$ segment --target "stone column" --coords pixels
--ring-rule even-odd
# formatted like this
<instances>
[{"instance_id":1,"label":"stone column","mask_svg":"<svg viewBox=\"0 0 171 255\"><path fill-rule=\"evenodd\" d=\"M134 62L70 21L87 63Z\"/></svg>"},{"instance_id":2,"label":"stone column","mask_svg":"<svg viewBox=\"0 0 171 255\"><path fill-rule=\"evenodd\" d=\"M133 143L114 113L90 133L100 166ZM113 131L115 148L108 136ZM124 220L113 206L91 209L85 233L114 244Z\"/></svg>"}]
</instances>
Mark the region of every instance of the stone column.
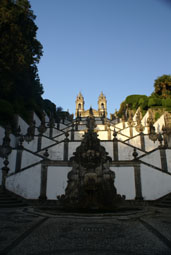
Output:
<instances>
[{"instance_id":1,"label":"stone column","mask_svg":"<svg viewBox=\"0 0 171 255\"><path fill-rule=\"evenodd\" d=\"M129 126L130 136L132 139L133 135L133 127L131 126Z\"/></svg>"},{"instance_id":2,"label":"stone column","mask_svg":"<svg viewBox=\"0 0 171 255\"><path fill-rule=\"evenodd\" d=\"M141 179L141 175L140 170L141 172L140 168L140 164L138 163L137 162L134 166L134 170L135 186L135 195L136 193L135 199L138 200L143 200L142 193Z\"/></svg>"},{"instance_id":3,"label":"stone column","mask_svg":"<svg viewBox=\"0 0 171 255\"><path fill-rule=\"evenodd\" d=\"M40 133L38 136L37 147L37 151L40 151L41 150L42 140L42 135Z\"/></svg>"},{"instance_id":4,"label":"stone column","mask_svg":"<svg viewBox=\"0 0 171 255\"><path fill-rule=\"evenodd\" d=\"M161 167L164 172L168 172L167 160L166 155L166 150L164 148L160 148L160 153L161 163Z\"/></svg>"},{"instance_id":5,"label":"stone column","mask_svg":"<svg viewBox=\"0 0 171 255\"><path fill-rule=\"evenodd\" d=\"M74 141L74 124L72 124L71 135L71 141Z\"/></svg>"},{"instance_id":6,"label":"stone column","mask_svg":"<svg viewBox=\"0 0 171 255\"><path fill-rule=\"evenodd\" d=\"M47 169L48 167L46 165L42 164L41 169L41 179L40 194L39 199L42 200L46 200L47 198L46 194L47 188Z\"/></svg>"},{"instance_id":7,"label":"stone column","mask_svg":"<svg viewBox=\"0 0 171 255\"><path fill-rule=\"evenodd\" d=\"M15 172L19 172L21 170L22 156L23 152L23 148L18 148L17 150L16 159Z\"/></svg>"},{"instance_id":8,"label":"stone column","mask_svg":"<svg viewBox=\"0 0 171 255\"><path fill-rule=\"evenodd\" d=\"M144 133L142 131L140 134L140 140L141 148L144 152L145 150L145 144Z\"/></svg>"},{"instance_id":9,"label":"stone column","mask_svg":"<svg viewBox=\"0 0 171 255\"><path fill-rule=\"evenodd\" d=\"M113 144L113 155L114 161L118 161L119 160L118 149L118 141L117 137L116 139L117 133L114 129L114 132L113 137L114 135Z\"/></svg>"},{"instance_id":10,"label":"stone column","mask_svg":"<svg viewBox=\"0 0 171 255\"><path fill-rule=\"evenodd\" d=\"M68 153L69 145L68 147L69 141L69 139L67 137L69 136L68 132L66 135L65 133L66 137L64 141L64 153L63 157L64 161L68 161Z\"/></svg>"},{"instance_id":11,"label":"stone column","mask_svg":"<svg viewBox=\"0 0 171 255\"><path fill-rule=\"evenodd\" d=\"M19 143L17 147L16 161L15 168L15 172L19 172L21 169L22 158L23 150L23 145L22 145L24 141L24 137L22 136L20 136L19 141Z\"/></svg>"}]
</instances>

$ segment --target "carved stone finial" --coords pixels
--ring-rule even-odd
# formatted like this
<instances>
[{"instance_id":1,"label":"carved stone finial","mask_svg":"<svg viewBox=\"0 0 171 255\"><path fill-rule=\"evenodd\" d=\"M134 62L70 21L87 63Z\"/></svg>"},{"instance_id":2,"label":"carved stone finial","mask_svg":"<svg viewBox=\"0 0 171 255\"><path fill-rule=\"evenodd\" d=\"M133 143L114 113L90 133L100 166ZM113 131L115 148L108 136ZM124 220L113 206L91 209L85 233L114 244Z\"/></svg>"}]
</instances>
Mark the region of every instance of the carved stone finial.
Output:
<instances>
[{"instance_id":1,"label":"carved stone finial","mask_svg":"<svg viewBox=\"0 0 171 255\"><path fill-rule=\"evenodd\" d=\"M30 124L30 125L27 130L27 133L24 137L24 138L28 143L34 139L35 129L35 123L36 125L35 121L32 121Z\"/></svg>"},{"instance_id":2,"label":"carved stone finial","mask_svg":"<svg viewBox=\"0 0 171 255\"><path fill-rule=\"evenodd\" d=\"M149 139L153 141L154 142L156 142L158 138L158 134L156 133L155 128L153 125L151 125L150 130Z\"/></svg>"},{"instance_id":3,"label":"carved stone finial","mask_svg":"<svg viewBox=\"0 0 171 255\"><path fill-rule=\"evenodd\" d=\"M135 126L134 125L133 117L133 113L130 109L128 113L129 115L128 122L128 126L131 127Z\"/></svg>"},{"instance_id":4,"label":"carved stone finial","mask_svg":"<svg viewBox=\"0 0 171 255\"><path fill-rule=\"evenodd\" d=\"M163 138L161 133L159 133L158 136L158 140L160 144L159 146L161 149L162 145Z\"/></svg>"},{"instance_id":5,"label":"carved stone finial","mask_svg":"<svg viewBox=\"0 0 171 255\"><path fill-rule=\"evenodd\" d=\"M9 171L8 165L9 163L7 155L5 157L4 163L3 161L4 165L2 168L2 190L5 191L6 187L6 177Z\"/></svg>"},{"instance_id":6,"label":"carved stone finial","mask_svg":"<svg viewBox=\"0 0 171 255\"><path fill-rule=\"evenodd\" d=\"M39 125L38 130L40 134L41 136L46 130L47 129L45 125L45 121L43 120L42 119L40 126Z\"/></svg>"},{"instance_id":7,"label":"carved stone finial","mask_svg":"<svg viewBox=\"0 0 171 255\"><path fill-rule=\"evenodd\" d=\"M133 155L135 161L137 159L138 155L138 154L135 147L134 146L134 150L132 155Z\"/></svg>"},{"instance_id":8,"label":"carved stone finial","mask_svg":"<svg viewBox=\"0 0 171 255\"><path fill-rule=\"evenodd\" d=\"M4 136L2 145L0 145L0 157L4 158L5 157L9 155L11 153L12 149L10 145L10 141L11 141L10 137L10 133L11 131L10 126L6 126L5 131L5 136Z\"/></svg>"},{"instance_id":9,"label":"carved stone finial","mask_svg":"<svg viewBox=\"0 0 171 255\"><path fill-rule=\"evenodd\" d=\"M96 126L95 119L93 115L91 115L87 117L86 121L87 121L86 125L88 129L89 130L93 131L94 130Z\"/></svg>"},{"instance_id":10,"label":"carved stone finial","mask_svg":"<svg viewBox=\"0 0 171 255\"><path fill-rule=\"evenodd\" d=\"M18 142L19 142L17 148L19 149L23 149L24 136L22 135L20 135Z\"/></svg>"},{"instance_id":11,"label":"carved stone finial","mask_svg":"<svg viewBox=\"0 0 171 255\"><path fill-rule=\"evenodd\" d=\"M65 132L65 141L68 141L69 139L69 132L67 132L69 131Z\"/></svg>"},{"instance_id":12,"label":"carved stone finial","mask_svg":"<svg viewBox=\"0 0 171 255\"><path fill-rule=\"evenodd\" d=\"M142 118L142 114L139 108L136 114L136 119L137 125L135 127L136 131L139 132L143 132L144 131L144 127L141 122Z\"/></svg>"},{"instance_id":13,"label":"carved stone finial","mask_svg":"<svg viewBox=\"0 0 171 255\"><path fill-rule=\"evenodd\" d=\"M117 133L115 129L114 130L113 135L114 139L112 140L117 140Z\"/></svg>"},{"instance_id":14,"label":"carved stone finial","mask_svg":"<svg viewBox=\"0 0 171 255\"><path fill-rule=\"evenodd\" d=\"M43 155L44 157L48 158L49 156L48 149L46 149Z\"/></svg>"}]
</instances>

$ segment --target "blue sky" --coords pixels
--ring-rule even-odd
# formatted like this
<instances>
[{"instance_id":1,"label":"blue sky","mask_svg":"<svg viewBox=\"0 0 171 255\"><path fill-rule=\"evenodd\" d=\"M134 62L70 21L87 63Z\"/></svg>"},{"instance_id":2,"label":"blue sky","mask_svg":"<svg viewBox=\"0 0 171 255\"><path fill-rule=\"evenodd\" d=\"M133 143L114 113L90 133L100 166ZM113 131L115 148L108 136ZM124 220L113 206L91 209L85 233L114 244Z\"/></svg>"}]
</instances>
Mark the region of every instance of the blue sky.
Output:
<instances>
[{"instance_id":1,"label":"blue sky","mask_svg":"<svg viewBox=\"0 0 171 255\"><path fill-rule=\"evenodd\" d=\"M75 113L75 101L77 94L81 91L85 100L85 108L87 109L91 106L97 110L97 101L101 91L106 95L108 108L108 114L114 112L116 108L119 109L120 104L129 94L143 94L150 95L153 90L154 79L164 74L171 74L171 1L167 0L48 0L30 0L32 9L37 17L35 21L39 29L38 30L37 38L42 43L44 54L38 66L40 79L45 91L43 97L49 99L65 110L69 109L70 113Z\"/></svg>"}]
</instances>

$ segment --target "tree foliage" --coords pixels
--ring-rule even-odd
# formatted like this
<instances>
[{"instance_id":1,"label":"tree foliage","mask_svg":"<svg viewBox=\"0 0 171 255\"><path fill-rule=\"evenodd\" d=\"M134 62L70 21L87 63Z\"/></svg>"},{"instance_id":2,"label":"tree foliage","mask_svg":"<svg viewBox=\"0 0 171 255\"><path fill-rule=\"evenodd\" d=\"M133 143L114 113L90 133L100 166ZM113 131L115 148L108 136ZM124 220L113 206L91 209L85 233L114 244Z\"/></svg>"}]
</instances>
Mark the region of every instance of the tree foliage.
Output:
<instances>
[{"instance_id":1,"label":"tree foliage","mask_svg":"<svg viewBox=\"0 0 171 255\"><path fill-rule=\"evenodd\" d=\"M150 108L161 108L169 110L171 109L171 75L164 75L162 76L157 78L154 82L154 92L149 97L145 95L131 95L127 96L125 100L121 103L120 108L118 112L118 117L120 117L125 114L125 113L128 109L135 110L139 107L141 108L142 112L144 112Z\"/></svg>"},{"instance_id":2,"label":"tree foliage","mask_svg":"<svg viewBox=\"0 0 171 255\"><path fill-rule=\"evenodd\" d=\"M39 61L42 54L42 46L36 38L37 27L35 23L34 24L35 17L32 11L28 0L18 0L14 1L10 0L1 0L0 5L0 32L1 36L0 45L0 99L6 100L12 104L15 112L20 113L21 108L26 109L34 110L36 104L41 104L41 96L43 92L43 88L40 82L38 74L37 65Z\"/></svg>"},{"instance_id":3,"label":"tree foliage","mask_svg":"<svg viewBox=\"0 0 171 255\"><path fill-rule=\"evenodd\" d=\"M155 90L154 93L159 96L163 98L171 98L171 75L164 75L160 77L159 77L155 80L154 85Z\"/></svg>"}]
</instances>

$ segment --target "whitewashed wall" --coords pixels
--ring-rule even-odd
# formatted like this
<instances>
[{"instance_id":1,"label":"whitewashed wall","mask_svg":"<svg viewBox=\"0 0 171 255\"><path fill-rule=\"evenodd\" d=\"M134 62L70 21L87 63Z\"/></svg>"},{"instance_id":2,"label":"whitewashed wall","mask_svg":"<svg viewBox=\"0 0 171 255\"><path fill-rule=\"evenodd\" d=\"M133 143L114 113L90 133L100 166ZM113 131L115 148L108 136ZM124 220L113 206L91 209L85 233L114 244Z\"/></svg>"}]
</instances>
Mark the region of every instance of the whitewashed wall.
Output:
<instances>
[{"instance_id":1,"label":"whitewashed wall","mask_svg":"<svg viewBox=\"0 0 171 255\"><path fill-rule=\"evenodd\" d=\"M17 118L17 126L20 126L22 136L23 134L24 136L27 132L27 130L29 126L20 116L17 116L18 120Z\"/></svg>"},{"instance_id":2,"label":"whitewashed wall","mask_svg":"<svg viewBox=\"0 0 171 255\"><path fill-rule=\"evenodd\" d=\"M101 130L105 130L105 125L97 125L96 129Z\"/></svg>"},{"instance_id":3,"label":"whitewashed wall","mask_svg":"<svg viewBox=\"0 0 171 255\"><path fill-rule=\"evenodd\" d=\"M64 133L59 130L55 128L53 128L53 131L52 136L55 137L62 134Z\"/></svg>"},{"instance_id":4,"label":"whitewashed wall","mask_svg":"<svg viewBox=\"0 0 171 255\"><path fill-rule=\"evenodd\" d=\"M22 171L8 177L7 176L6 183L6 188L10 191L15 193L27 199L38 199L40 195L40 190L41 172L41 164L37 165L24 171Z\"/></svg>"},{"instance_id":5,"label":"whitewashed wall","mask_svg":"<svg viewBox=\"0 0 171 255\"><path fill-rule=\"evenodd\" d=\"M62 123L60 123L60 130L64 129L68 126Z\"/></svg>"},{"instance_id":6,"label":"whitewashed wall","mask_svg":"<svg viewBox=\"0 0 171 255\"><path fill-rule=\"evenodd\" d=\"M117 194L124 195L125 195L127 200L130 200L135 199L135 187L134 168L132 167L110 167L111 170L115 172L115 183L114 183L117 190Z\"/></svg>"},{"instance_id":7,"label":"whitewashed wall","mask_svg":"<svg viewBox=\"0 0 171 255\"><path fill-rule=\"evenodd\" d=\"M133 154L134 149L131 147L123 143L119 142L118 143L118 148L119 156L119 160L132 160L134 158L132 154ZM137 149L138 156L140 156L144 154L142 151L140 151Z\"/></svg>"},{"instance_id":8,"label":"whitewashed wall","mask_svg":"<svg viewBox=\"0 0 171 255\"><path fill-rule=\"evenodd\" d=\"M98 131L97 135L98 133L98 139L103 140L108 140L108 132L106 131Z\"/></svg>"},{"instance_id":9,"label":"whitewashed wall","mask_svg":"<svg viewBox=\"0 0 171 255\"><path fill-rule=\"evenodd\" d=\"M65 134L62 134L54 138L54 140L59 142L64 140L66 138Z\"/></svg>"},{"instance_id":10,"label":"whitewashed wall","mask_svg":"<svg viewBox=\"0 0 171 255\"><path fill-rule=\"evenodd\" d=\"M141 149L140 136L135 136L137 137L134 137L130 139L127 141L125 142L131 145Z\"/></svg>"},{"instance_id":11,"label":"whitewashed wall","mask_svg":"<svg viewBox=\"0 0 171 255\"><path fill-rule=\"evenodd\" d=\"M112 141L110 142L100 142L101 145L105 147L106 151L106 152L110 153L107 155L110 156L112 159L113 161L113 142Z\"/></svg>"},{"instance_id":12,"label":"whitewashed wall","mask_svg":"<svg viewBox=\"0 0 171 255\"><path fill-rule=\"evenodd\" d=\"M86 125L78 125L78 130L83 130L87 129Z\"/></svg>"},{"instance_id":13,"label":"whitewashed wall","mask_svg":"<svg viewBox=\"0 0 171 255\"><path fill-rule=\"evenodd\" d=\"M74 134L74 140L81 140L83 135L84 135L84 131L75 131Z\"/></svg>"},{"instance_id":14,"label":"whitewashed wall","mask_svg":"<svg viewBox=\"0 0 171 255\"><path fill-rule=\"evenodd\" d=\"M22 153L22 154L21 168L24 168L36 163L40 162L42 159L42 158L38 156L33 154L34 153L27 152L29 151L24 150Z\"/></svg>"},{"instance_id":15,"label":"whitewashed wall","mask_svg":"<svg viewBox=\"0 0 171 255\"><path fill-rule=\"evenodd\" d=\"M68 173L71 169L71 167L66 167L57 166L59 167L54 166L56 167L48 167L47 182L47 198L50 199L54 199L56 200L58 195L61 195L65 193L65 189L67 185L67 175Z\"/></svg>"},{"instance_id":16,"label":"whitewashed wall","mask_svg":"<svg viewBox=\"0 0 171 255\"><path fill-rule=\"evenodd\" d=\"M140 133L136 131L135 127L133 127L133 136L135 136L139 134Z\"/></svg>"},{"instance_id":17,"label":"whitewashed wall","mask_svg":"<svg viewBox=\"0 0 171 255\"><path fill-rule=\"evenodd\" d=\"M38 137L34 137L34 139L32 141L28 142L24 141L23 143L23 147L33 152L36 152L37 151Z\"/></svg>"},{"instance_id":18,"label":"whitewashed wall","mask_svg":"<svg viewBox=\"0 0 171 255\"><path fill-rule=\"evenodd\" d=\"M123 123L121 122L115 125L116 129L118 128L119 129L123 129Z\"/></svg>"},{"instance_id":19,"label":"whitewashed wall","mask_svg":"<svg viewBox=\"0 0 171 255\"><path fill-rule=\"evenodd\" d=\"M126 129L123 129L120 133L128 137L130 137L130 129L128 128L124 128Z\"/></svg>"},{"instance_id":20,"label":"whitewashed wall","mask_svg":"<svg viewBox=\"0 0 171 255\"><path fill-rule=\"evenodd\" d=\"M161 163L160 150L157 150L155 151L143 156L140 158L141 160L142 161L155 166L159 168L161 168Z\"/></svg>"},{"instance_id":21,"label":"whitewashed wall","mask_svg":"<svg viewBox=\"0 0 171 255\"><path fill-rule=\"evenodd\" d=\"M42 137L42 142L41 149L43 149L47 147L56 143L56 142L52 140L45 137Z\"/></svg>"},{"instance_id":22,"label":"whitewashed wall","mask_svg":"<svg viewBox=\"0 0 171 255\"><path fill-rule=\"evenodd\" d=\"M76 148L82 143L80 142L69 142L69 148L68 157L70 160L70 157L75 156L73 154L76 150Z\"/></svg>"},{"instance_id":23,"label":"whitewashed wall","mask_svg":"<svg viewBox=\"0 0 171 255\"><path fill-rule=\"evenodd\" d=\"M156 130L157 133L162 132L162 127L165 123L164 122L164 115L162 115L154 124L154 126Z\"/></svg>"},{"instance_id":24,"label":"whitewashed wall","mask_svg":"<svg viewBox=\"0 0 171 255\"><path fill-rule=\"evenodd\" d=\"M16 138L13 134L10 134L10 146L13 148L17 147L16 146L16 141L17 143Z\"/></svg>"},{"instance_id":25,"label":"whitewashed wall","mask_svg":"<svg viewBox=\"0 0 171 255\"><path fill-rule=\"evenodd\" d=\"M142 195L145 201L146 200L154 200L159 198L171 192L171 175L169 175L165 173L149 167L143 164L141 164L141 177L142 191Z\"/></svg>"},{"instance_id":26,"label":"whitewashed wall","mask_svg":"<svg viewBox=\"0 0 171 255\"><path fill-rule=\"evenodd\" d=\"M52 160L63 160L64 154L64 143L62 142L60 143L55 145L49 148L48 149L49 156L48 158ZM41 155L43 155L45 152L45 150L43 150L38 153Z\"/></svg>"},{"instance_id":27,"label":"whitewashed wall","mask_svg":"<svg viewBox=\"0 0 171 255\"><path fill-rule=\"evenodd\" d=\"M150 151L156 149L154 148L158 148L159 144L159 142L158 141L152 142L154 141L150 140L148 135L146 135L144 136L145 142L145 150L149 152Z\"/></svg>"},{"instance_id":28,"label":"whitewashed wall","mask_svg":"<svg viewBox=\"0 0 171 255\"><path fill-rule=\"evenodd\" d=\"M147 124L147 120L149 116L149 112L147 111L143 118L141 122L143 126L146 126Z\"/></svg>"}]
</instances>

